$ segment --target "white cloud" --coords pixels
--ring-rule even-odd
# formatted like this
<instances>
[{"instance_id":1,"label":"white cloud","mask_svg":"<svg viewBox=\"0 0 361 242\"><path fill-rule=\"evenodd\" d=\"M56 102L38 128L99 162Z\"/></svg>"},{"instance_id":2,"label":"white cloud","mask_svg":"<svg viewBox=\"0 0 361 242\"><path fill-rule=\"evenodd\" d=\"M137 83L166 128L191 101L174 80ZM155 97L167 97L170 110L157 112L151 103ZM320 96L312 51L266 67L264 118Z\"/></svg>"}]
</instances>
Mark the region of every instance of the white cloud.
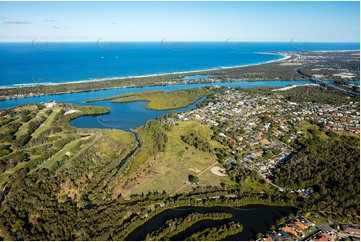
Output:
<instances>
[{"instance_id":1,"label":"white cloud","mask_svg":"<svg viewBox=\"0 0 361 242\"><path fill-rule=\"evenodd\" d=\"M23 21L19 20L11 19L5 17L1 17L5 19L4 22L4 23L9 24L28 24L31 22L27 21Z\"/></svg>"}]
</instances>

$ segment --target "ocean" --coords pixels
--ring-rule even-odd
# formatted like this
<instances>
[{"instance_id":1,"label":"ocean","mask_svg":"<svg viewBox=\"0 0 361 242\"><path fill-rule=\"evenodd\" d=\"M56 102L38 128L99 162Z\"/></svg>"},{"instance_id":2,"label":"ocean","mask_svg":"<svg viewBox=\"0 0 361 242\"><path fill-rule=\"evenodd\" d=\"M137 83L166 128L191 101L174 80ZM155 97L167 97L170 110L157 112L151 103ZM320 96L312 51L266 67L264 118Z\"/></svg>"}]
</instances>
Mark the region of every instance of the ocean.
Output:
<instances>
[{"instance_id":1,"label":"ocean","mask_svg":"<svg viewBox=\"0 0 361 242\"><path fill-rule=\"evenodd\" d=\"M284 56L277 54L265 54L261 52L290 51L335 50L359 50L359 43L308 43L286 42L282 43L248 42L236 42L232 41L220 42L173 42L165 40L158 42L113 42L100 40L93 42L80 43L58 42L44 42L36 39L29 43L0 43L0 87L10 87L27 85L51 84L111 78L162 74L222 68L228 67L249 65L273 61L280 59Z\"/></svg>"}]
</instances>

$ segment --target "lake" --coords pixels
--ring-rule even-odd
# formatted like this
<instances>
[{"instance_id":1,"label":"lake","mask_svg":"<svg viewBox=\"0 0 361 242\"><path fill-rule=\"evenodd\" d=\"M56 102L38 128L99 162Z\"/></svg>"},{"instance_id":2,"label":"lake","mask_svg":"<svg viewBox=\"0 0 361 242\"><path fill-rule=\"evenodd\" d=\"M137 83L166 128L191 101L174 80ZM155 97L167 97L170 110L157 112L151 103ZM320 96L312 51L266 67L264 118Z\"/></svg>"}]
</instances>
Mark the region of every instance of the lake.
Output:
<instances>
[{"instance_id":1,"label":"lake","mask_svg":"<svg viewBox=\"0 0 361 242\"><path fill-rule=\"evenodd\" d=\"M146 235L157 229L164 224L167 220L179 217L184 217L194 212L202 213L217 212L230 213L234 216L229 219L216 221L208 220L201 221L195 224L186 230L173 237L172 240L177 240L182 241L193 233L204 229L210 227L218 226L231 221L238 222L243 225L243 230L241 233L227 237L225 240L246 241L255 240L257 233L263 233L269 230L272 225L279 219L290 214L295 214L297 210L292 207L280 207L261 205L246 205L248 206L236 207L182 207L175 209L167 209L149 220L132 232L126 239L136 241L141 240L145 240Z\"/></svg>"}]
</instances>

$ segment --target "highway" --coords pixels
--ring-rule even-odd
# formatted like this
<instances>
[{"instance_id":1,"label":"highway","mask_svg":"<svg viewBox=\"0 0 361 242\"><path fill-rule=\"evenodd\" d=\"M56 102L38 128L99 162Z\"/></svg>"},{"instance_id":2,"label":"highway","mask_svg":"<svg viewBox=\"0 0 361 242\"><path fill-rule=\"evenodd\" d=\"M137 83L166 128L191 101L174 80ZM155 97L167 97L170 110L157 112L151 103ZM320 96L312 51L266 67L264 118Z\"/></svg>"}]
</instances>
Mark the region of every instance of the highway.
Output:
<instances>
[{"instance_id":1,"label":"highway","mask_svg":"<svg viewBox=\"0 0 361 242\"><path fill-rule=\"evenodd\" d=\"M360 93L351 91L351 90L346 89L330 83L315 78L310 75L304 73L299 69L301 68L296 68L295 71L299 74L303 76L305 76L309 78L309 80L317 84L326 86L337 89L338 90L345 92L352 95L359 96L360 96Z\"/></svg>"}]
</instances>

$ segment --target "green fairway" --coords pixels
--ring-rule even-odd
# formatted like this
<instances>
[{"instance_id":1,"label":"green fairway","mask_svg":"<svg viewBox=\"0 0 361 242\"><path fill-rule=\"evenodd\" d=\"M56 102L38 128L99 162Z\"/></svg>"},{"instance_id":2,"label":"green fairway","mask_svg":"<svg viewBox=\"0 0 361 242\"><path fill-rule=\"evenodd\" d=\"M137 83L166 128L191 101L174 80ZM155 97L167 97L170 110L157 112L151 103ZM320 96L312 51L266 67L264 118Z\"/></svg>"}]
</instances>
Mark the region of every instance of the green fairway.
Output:
<instances>
[{"instance_id":1,"label":"green fairway","mask_svg":"<svg viewBox=\"0 0 361 242\"><path fill-rule=\"evenodd\" d=\"M70 154L73 154L69 151L71 150L79 144L79 140L75 140L67 144L58 152L53 156L40 165L39 164L38 169L45 168L51 169L51 168L55 163L56 162L62 160L67 156L67 152L70 152ZM85 137L88 138L90 137Z\"/></svg>"},{"instance_id":2,"label":"green fairway","mask_svg":"<svg viewBox=\"0 0 361 242\"><path fill-rule=\"evenodd\" d=\"M45 117L47 116L43 110L42 110L38 112L37 112L35 117L22 125L19 129L17 133L16 134L15 133L16 137L19 137L26 134L28 131L28 127L30 122L35 120L39 120L41 117Z\"/></svg>"},{"instance_id":3,"label":"green fairway","mask_svg":"<svg viewBox=\"0 0 361 242\"><path fill-rule=\"evenodd\" d=\"M59 112L62 109L60 108L54 108L53 111L47 118L44 122L32 135L33 138L37 138L40 134L49 128L53 122L55 117Z\"/></svg>"}]
</instances>

